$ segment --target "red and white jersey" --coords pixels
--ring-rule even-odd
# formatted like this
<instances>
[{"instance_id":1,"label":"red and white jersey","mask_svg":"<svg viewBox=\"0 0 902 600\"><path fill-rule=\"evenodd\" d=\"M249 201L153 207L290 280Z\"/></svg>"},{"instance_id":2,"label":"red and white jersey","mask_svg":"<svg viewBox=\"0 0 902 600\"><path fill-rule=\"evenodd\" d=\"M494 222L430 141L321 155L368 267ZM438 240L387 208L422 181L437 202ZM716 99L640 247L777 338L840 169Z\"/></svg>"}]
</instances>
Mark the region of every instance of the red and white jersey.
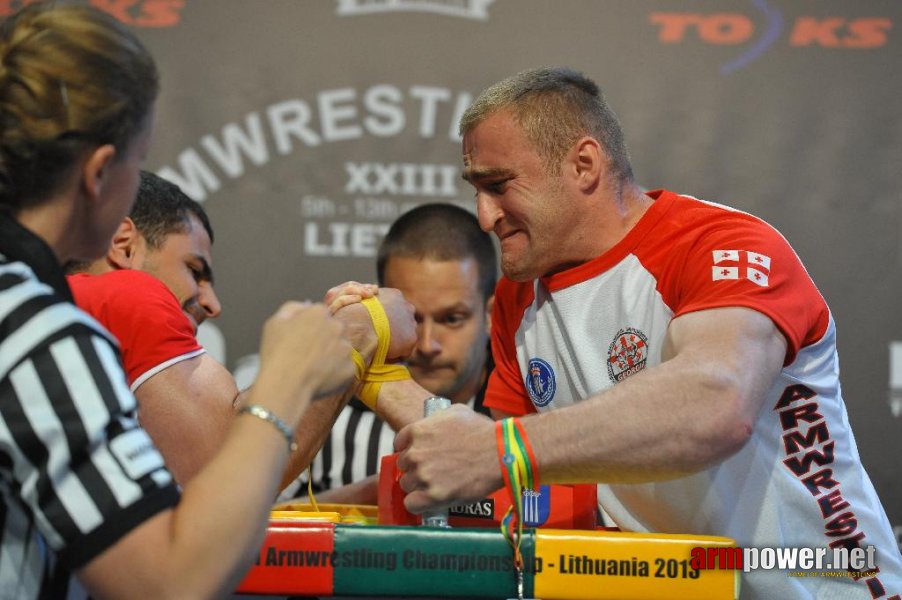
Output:
<instances>
[{"instance_id":1,"label":"red and white jersey","mask_svg":"<svg viewBox=\"0 0 902 600\"><path fill-rule=\"evenodd\" d=\"M182 310L177 299L162 281L145 272L129 269L123 269L100 275L81 274L66 276L77 305L96 319L119 340L124 369L132 392L154 375L173 365L204 353L204 348L198 343L189 319Z\"/></svg>"},{"instance_id":2,"label":"red and white jersey","mask_svg":"<svg viewBox=\"0 0 902 600\"><path fill-rule=\"evenodd\" d=\"M838 593L834 586L842 586L841 597L888 598L902 592L902 562L887 517L862 466L841 395L834 325L827 305L792 248L776 230L756 217L718 205L666 191L648 193L655 201L628 235L609 251L587 263L532 282L516 283L503 277L496 291L492 328L492 347L496 368L489 383L485 405L513 414L560 409L602 392L633 375L661 363L662 345L671 319L690 312L721 307L746 307L767 315L784 335L789 345L783 369L758 414L751 440L736 454L712 468L681 479L655 483L599 486L599 500L605 512L624 530L729 536L745 547L877 546L878 575L864 578L788 577L783 573L753 572L743 578L744 598L813 598ZM660 391L661 411L667 411L667 391Z\"/></svg>"}]
</instances>

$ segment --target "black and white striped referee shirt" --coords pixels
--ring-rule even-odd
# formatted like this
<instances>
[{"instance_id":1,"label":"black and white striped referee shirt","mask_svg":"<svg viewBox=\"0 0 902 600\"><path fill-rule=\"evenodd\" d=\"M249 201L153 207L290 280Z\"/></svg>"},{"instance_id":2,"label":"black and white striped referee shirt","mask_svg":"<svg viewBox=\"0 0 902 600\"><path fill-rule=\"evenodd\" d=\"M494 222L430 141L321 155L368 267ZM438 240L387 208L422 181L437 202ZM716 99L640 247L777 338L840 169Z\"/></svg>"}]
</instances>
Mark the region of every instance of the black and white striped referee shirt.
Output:
<instances>
[{"instance_id":1,"label":"black and white striped referee shirt","mask_svg":"<svg viewBox=\"0 0 902 600\"><path fill-rule=\"evenodd\" d=\"M0 211L0 599L62 598L77 596L82 590L70 584L70 572L83 566L145 520L176 503L179 497L170 474L164 467L162 457L135 418L135 402L122 371L116 342L97 322L72 304L71 294L50 247L6 214Z\"/></svg>"}]
</instances>

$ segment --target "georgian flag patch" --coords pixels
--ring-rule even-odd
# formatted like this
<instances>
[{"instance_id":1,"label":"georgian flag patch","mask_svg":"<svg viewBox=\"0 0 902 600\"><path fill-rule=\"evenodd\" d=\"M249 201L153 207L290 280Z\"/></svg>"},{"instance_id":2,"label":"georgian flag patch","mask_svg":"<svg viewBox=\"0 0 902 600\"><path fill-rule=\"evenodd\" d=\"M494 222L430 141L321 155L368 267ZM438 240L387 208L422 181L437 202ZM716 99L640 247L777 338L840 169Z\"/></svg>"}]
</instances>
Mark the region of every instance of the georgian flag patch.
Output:
<instances>
[{"instance_id":1,"label":"georgian flag patch","mask_svg":"<svg viewBox=\"0 0 902 600\"><path fill-rule=\"evenodd\" d=\"M762 287L767 287L769 279L771 260L768 256L750 251L740 250L713 250L712 280L737 280L742 277Z\"/></svg>"}]
</instances>

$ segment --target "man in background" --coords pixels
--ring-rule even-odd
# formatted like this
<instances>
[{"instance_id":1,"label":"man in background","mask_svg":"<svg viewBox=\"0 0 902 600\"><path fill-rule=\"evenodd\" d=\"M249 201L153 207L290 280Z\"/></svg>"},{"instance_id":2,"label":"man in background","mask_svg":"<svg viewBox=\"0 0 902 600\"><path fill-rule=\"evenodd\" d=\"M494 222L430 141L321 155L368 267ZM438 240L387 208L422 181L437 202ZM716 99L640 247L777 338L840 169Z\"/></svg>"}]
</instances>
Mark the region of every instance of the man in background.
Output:
<instances>
[{"instance_id":1,"label":"man in background","mask_svg":"<svg viewBox=\"0 0 902 600\"><path fill-rule=\"evenodd\" d=\"M493 366L488 346L491 316L497 272L496 252L490 235L482 231L475 216L462 208L449 204L426 204L407 212L392 225L379 248L377 266L378 285L399 289L414 307L418 338L414 352L407 362L412 377L422 387L455 403L469 404L474 410L488 414L482 402L488 375ZM355 397L340 414L322 449L312 463L313 487L317 499L324 502L376 504L377 477L381 456L392 453L394 431ZM296 486L289 486L281 496L302 495L308 478L303 474Z\"/></svg>"}]
</instances>

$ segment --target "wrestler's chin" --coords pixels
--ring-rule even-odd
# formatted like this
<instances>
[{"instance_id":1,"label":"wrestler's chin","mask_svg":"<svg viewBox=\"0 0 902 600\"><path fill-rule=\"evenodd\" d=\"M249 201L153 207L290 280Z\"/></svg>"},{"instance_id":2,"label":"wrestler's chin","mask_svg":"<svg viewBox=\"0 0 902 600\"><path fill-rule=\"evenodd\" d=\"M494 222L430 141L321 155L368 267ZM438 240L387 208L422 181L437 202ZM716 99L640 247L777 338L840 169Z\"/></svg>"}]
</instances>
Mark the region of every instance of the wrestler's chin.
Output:
<instances>
[{"instance_id":1,"label":"wrestler's chin","mask_svg":"<svg viewBox=\"0 0 902 600\"><path fill-rule=\"evenodd\" d=\"M503 254L501 261L501 269L504 275L509 279L516 282L527 282L538 278L541 274L534 266L527 261L510 255Z\"/></svg>"}]
</instances>

